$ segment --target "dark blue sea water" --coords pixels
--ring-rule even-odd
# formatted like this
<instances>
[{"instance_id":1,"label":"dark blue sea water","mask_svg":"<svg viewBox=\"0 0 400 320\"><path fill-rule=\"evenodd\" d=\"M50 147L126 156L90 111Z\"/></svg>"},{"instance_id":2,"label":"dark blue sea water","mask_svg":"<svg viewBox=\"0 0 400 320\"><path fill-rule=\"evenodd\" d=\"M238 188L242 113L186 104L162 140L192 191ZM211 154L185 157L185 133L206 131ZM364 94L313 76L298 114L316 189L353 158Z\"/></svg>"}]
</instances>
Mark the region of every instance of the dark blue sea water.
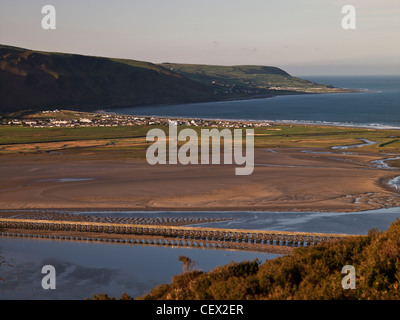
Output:
<instances>
[{"instance_id":1,"label":"dark blue sea water","mask_svg":"<svg viewBox=\"0 0 400 320\"><path fill-rule=\"evenodd\" d=\"M267 121L326 124L373 127L378 128L400 128L400 76L366 76L328 77L304 76L303 78L317 83L330 84L336 87L356 89L362 89L364 92L354 93L320 94L281 96L271 98L233 101L156 106L151 106L117 109L112 111L121 114L183 117L218 119L266 120Z\"/></svg>"}]
</instances>

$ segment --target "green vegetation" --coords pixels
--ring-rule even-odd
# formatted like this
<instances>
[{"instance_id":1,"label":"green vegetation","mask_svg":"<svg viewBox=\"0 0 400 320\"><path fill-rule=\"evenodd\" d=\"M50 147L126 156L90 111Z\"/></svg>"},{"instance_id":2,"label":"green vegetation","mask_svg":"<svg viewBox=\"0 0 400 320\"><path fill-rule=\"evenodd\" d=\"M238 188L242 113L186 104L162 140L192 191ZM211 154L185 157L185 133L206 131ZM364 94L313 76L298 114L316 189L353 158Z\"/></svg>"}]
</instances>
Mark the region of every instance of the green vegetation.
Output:
<instances>
[{"instance_id":1,"label":"green vegetation","mask_svg":"<svg viewBox=\"0 0 400 320\"><path fill-rule=\"evenodd\" d=\"M62 127L34 128L18 126L0 126L0 154L20 153L29 152L40 153L44 151L65 151L70 148L77 152L101 152L109 150L118 151L128 154L132 151L136 151L135 155L143 158L148 145L145 139L147 132L153 128L161 128L168 134L168 127L161 125L145 125L139 126L83 127ZM400 137L399 132L394 130L382 130L340 127L296 125L273 125L275 126L255 128L255 148L275 148L279 147L292 148L317 148L328 149L333 146L359 144L361 139L368 139L379 143L357 149L357 152L378 152L382 153L391 152L400 152ZM200 135L200 130L207 127L191 127ZM82 142L77 150L77 144L67 145L72 142ZM179 130L189 127L180 126ZM83 143L90 140L90 144Z\"/></svg>"},{"instance_id":2,"label":"green vegetation","mask_svg":"<svg viewBox=\"0 0 400 320\"><path fill-rule=\"evenodd\" d=\"M155 127L143 126L105 127L88 127L66 128L35 128L11 126L0 126L0 145L13 144L40 143L57 142L95 140L104 139L142 138L146 137L147 131Z\"/></svg>"},{"instance_id":3,"label":"green vegetation","mask_svg":"<svg viewBox=\"0 0 400 320\"><path fill-rule=\"evenodd\" d=\"M377 144L357 148L357 152L400 152L400 140L393 141L393 136L400 136L400 132L393 130L382 130L355 128L339 127L308 126L298 125L277 125L270 128L264 128L256 129L255 143L256 147L264 147L271 148L278 147L301 148L328 148L340 145L350 145L362 143L359 139L366 139L378 142Z\"/></svg>"},{"instance_id":4,"label":"green vegetation","mask_svg":"<svg viewBox=\"0 0 400 320\"><path fill-rule=\"evenodd\" d=\"M157 287L139 299L151 300L168 299L189 300L193 299L228 300L265 299L283 300L290 299L308 299L312 300L333 299L400 299L400 220L396 220L387 231L383 232L372 230L366 235L330 243L325 243L314 247L298 248L290 255L267 261L262 264L258 261L248 261L222 266L207 273L199 271L188 272L173 277L171 284L164 284ZM340 272L345 265L353 265L356 270L356 289L344 290L342 286L342 280L345 275Z\"/></svg>"},{"instance_id":5,"label":"green vegetation","mask_svg":"<svg viewBox=\"0 0 400 320\"><path fill-rule=\"evenodd\" d=\"M185 64L165 63L161 65L173 72L183 75L190 79L203 83L205 85L210 85L220 93L223 92L227 93L230 92L239 94L249 90L253 93L269 93L273 90L281 94L297 92L334 92L335 88L328 85L317 84L309 81L293 77L281 69L274 67L249 65L235 66L223 66L203 65Z\"/></svg>"},{"instance_id":6,"label":"green vegetation","mask_svg":"<svg viewBox=\"0 0 400 320\"><path fill-rule=\"evenodd\" d=\"M61 155L83 156L87 159L144 159L148 146L153 142L146 142L147 131L154 128L162 128L167 135L169 129L167 125L168 121L164 119L151 125L146 122L134 125L92 126L62 127L32 127L17 125L6 125L0 126L0 155L15 155L51 153ZM335 152L329 147L343 145L351 145L360 143L360 139L368 139L379 143L357 149L357 152L396 153L400 152L400 133L395 130L381 130L346 127L276 124L271 126L259 127L253 127L255 134L255 148L319 148ZM33 113L21 116L20 120L74 120L85 118L95 121L102 114L62 110L58 112L42 113ZM191 128L201 135L200 129L208 129L212 126L222 128L218 121L202 121L203 126L188 126L180 125L178 130ZM400 161L393 161L389 164L394 167L400 167ZM118 116L123 123L124 116ZM230 126L238 125L231 121ZM221 144L221 152L223 152L223 144ZM178 144L183 145L185 141Z\"/></svg>"}]
</instances>

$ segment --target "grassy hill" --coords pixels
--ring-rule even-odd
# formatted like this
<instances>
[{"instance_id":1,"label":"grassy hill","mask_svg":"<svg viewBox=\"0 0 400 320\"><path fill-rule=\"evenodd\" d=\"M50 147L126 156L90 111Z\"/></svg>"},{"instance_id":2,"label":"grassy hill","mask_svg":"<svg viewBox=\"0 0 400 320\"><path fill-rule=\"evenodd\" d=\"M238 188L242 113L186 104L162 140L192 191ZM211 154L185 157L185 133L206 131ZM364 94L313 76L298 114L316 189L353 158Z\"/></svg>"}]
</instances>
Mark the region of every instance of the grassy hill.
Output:
<instances>
[{"instance_id":1,"label":"grassy hill","mask_svg":"<svg viewBox=\"0 0 400 320\"><path fill-rule=\"evenodd\" d=\"M307 92L311 93L318 92L329 92L335 89L331 86L327 85L318 84L302 79L294 77L281 69L274 67L249 65L235 66L221 66L203 65L183 64L165 63L161 65L167 68L172 72L183 75L191 79L213 87L215 90L236 93L242 93L249 90L253 93L280 92L280 93L299 92Z\"/></svg>"},{"instance_id":2,"label":"grassy hill","mask_svg":"<svg viewBox=\"0 0 400 320\"><path fill-rule=\"evenodd\" d=\"M344 240L339 242L327 243L313 247L295 249L293 254L273 260L267 260L263 265L257 261L236 263L219 267L207 273L199 271L186 272L173 278L171 284L165 284L155 288L141 299L155 300L159 299L188 300L195 299L206 300L214 300L274 299L272 300L301 299L319 300L324 299L400 299L400 220L396 220L386 232L371 230L367 235ZM354 265L356 272L356 289L344 290L341 283L344 276L341 272L344 265Z\"/></svg>"},{"instance_id":3,"label":"grassy hill","mask_svg":"<svg viewBox=\"0 0 400 320\"><path fill-rule=\"evenodd\" d=\"M260 96L266 97L280 94L337 92L341 90L324 85L319 85L291 76L279 68L259 66L223 66L168 64L155 64L141 61L36 51L20 48L0 45L0 113L13 112L27 109L40 110L52 108L59 108L77 110L91 110L103 108L128 107L143 105L212 101Z\"/></svg>"},{"instance_id":4,"label":"grassy hill","mask_svg":"<svg viewBox=\"0 0 400 320\"><path fill-rule=\"evenodd\" d=\"M0 111L16 111L22 109L45 109L49 107L76 109L92 109L104 107L118 107L152 104L178 103L185 102L210 100L213 95L210 89L206 86L153 64L139 61L112 59L79 55L41 52L5 46L0 46Z\"/></svg>"}]
</instances>

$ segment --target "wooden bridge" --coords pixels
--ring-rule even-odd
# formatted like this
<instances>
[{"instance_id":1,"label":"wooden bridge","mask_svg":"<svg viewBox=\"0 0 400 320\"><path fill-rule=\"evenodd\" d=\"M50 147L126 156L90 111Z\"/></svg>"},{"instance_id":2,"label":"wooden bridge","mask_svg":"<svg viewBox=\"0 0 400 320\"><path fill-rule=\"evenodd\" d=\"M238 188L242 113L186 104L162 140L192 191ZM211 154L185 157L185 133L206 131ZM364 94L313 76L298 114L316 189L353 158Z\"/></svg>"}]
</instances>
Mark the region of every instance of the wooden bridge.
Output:
<instances>
[{"instance_id":1,"label":"wooden bridge","mask_svg":"<svg viewBox=\"0 0 400 320\"><path fill-rule=\"evenodd\" d=\"M47 232L46 238L56 237L47 233L74 232L96 234L121 235L121 242L133 242L128 239L123 239L122 235L132 235L136 236L135 243L157 244L170 245L184 245L202 244L207 247L206 243L221 244L225 244L221 247L229 247L238 248L234 244L282 245L291 246L307 246L329 241L333 241L354 236L352 235L296 232L254 230L192 227L124 224L85 222L42 220L12 219L4 219L0 218L0 229L25 230L32 230L36 237L42 230ZM91 235L90 239L86 237L71 237L75 240L93 240L106 241L104 238L94 238ZM68 239L68 237L57 235L56 238L61 239ZM2 235L13 235L15 234L2 232ZM142 242L138 242L138 238L143 237ZM227 242L233 245L226 246ZM28 236L25 232L22 236ZM153 238L149 243L149 237Z\"/></svg>"}]
</instances>

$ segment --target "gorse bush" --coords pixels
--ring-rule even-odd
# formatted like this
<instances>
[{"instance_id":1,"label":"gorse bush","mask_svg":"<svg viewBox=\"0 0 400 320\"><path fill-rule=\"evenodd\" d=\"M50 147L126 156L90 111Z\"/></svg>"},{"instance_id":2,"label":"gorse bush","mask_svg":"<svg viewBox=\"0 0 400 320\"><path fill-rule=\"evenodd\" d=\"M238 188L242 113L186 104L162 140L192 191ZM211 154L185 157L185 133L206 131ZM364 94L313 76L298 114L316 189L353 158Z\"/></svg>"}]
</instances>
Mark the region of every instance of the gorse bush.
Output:
<instances>
[{"instance_id":1,"label":"gorse bush","mask_svg":"<svg viewBox=\"0 0 400 320\"><path fill-rule=\"evenodd\" d=\"M272 260L268 260L262 264L258 261L247 261L239 263L232 263L215 269L207 273L199 271L189 272L173 277L171 284L164 284L155 288L151 292L139 299L182 299L186 300L197 299L215 299L232 300L255 299L361 299L400 299L400 220L396 220L385 233L373 229L367 235L329 243L325 243L314 247L298 248L292 254ZM347 275L340 273L344 265L353 265L356 271L356 288L345 290L342 286L342 279Z\"/></svg>"}]
</instances>

